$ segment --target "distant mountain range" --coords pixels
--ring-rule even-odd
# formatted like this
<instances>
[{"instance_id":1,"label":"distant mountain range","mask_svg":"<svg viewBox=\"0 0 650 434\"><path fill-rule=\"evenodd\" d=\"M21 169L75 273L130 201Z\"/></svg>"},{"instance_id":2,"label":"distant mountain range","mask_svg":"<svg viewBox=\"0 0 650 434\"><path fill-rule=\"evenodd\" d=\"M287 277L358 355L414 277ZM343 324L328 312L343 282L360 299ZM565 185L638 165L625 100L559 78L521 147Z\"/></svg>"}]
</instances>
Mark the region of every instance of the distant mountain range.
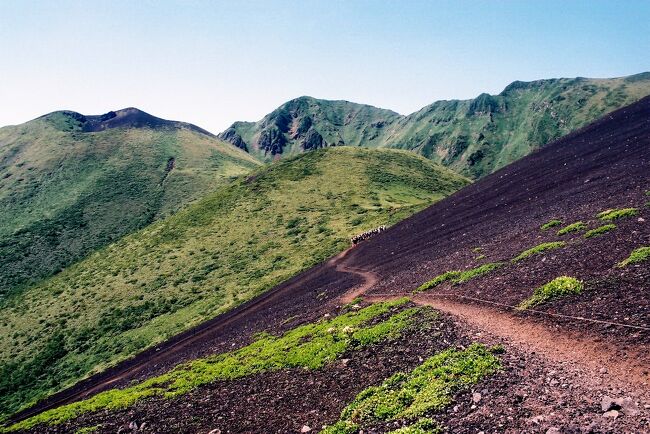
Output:
<instances>
[{"instance_id":1,"label":"distant mountain range","mask_svg":"<svg viewBox=\"0 0 650 434\"><path fill-rule=\"evenodd\" d=\"M287 102L257 122L237 122L218 136L263 161L324 147L345 145L378 148L396 148L410 150L474 178L479 178L588 123L607 113L636 101L650 93L650 72L625 77L608 79L573 78L549 79L530 82L514 81L498 95L482 94L471 100L437 101L412 114L404 116L389 110L343 101L332 101L301 97Z\"/></svg>"}]
</instances>

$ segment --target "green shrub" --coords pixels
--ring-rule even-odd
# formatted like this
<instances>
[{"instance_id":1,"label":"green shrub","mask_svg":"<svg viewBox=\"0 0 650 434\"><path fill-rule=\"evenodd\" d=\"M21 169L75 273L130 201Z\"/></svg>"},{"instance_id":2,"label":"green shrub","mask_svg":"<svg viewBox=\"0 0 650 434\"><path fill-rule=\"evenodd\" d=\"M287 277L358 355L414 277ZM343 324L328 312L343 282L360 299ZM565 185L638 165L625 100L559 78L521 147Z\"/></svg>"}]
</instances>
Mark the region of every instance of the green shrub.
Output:
<instances>
[{"instance_id":1,"label":"green shrub","mask_svg":"<svg viewBox=\"0 0 650 434\"><path fill-rule=\"evenodd\" d=\"M624 267L628 265L633 264L644 262L650 260L650 246L646 246L635 249L628 258L621 262L616 266L620 267Z\"/></svg>"},{"instance_id":2,"label":"green shrub","mask_svg":"<svg viewBox=\"0 0 650 434\"><path fill-rule=\"evenodd\" d=\"M518 262L531 256L547 251L562 248L566 246L565 242L559 241L561 242L551 242L543 243L522 252L519 255L512 259L512 262Z\"/></svg>"},{"instance_id":3,"label":"green shrub","mask_svg":"<svg viewBox=\"0 0 650 434\"><path fill-rule=\"evenodd\" d=\"M582 282L572 277L565 276L561 276L536 289L531 297L519 304L518 308L523 310L546 302L554 299L569 295L578 294L583 291L584 287Z\"/></svg>"},{"instance_id":4,"label":"green shrub","mask_svg":"<svg viewBox=\"0 0 650 434\"><path fill-rule=\"evenodd\" d=\"M472 279L488 273L504 265L504 264L500 262L488 263L475 268L464 271L448 271L423 284L414 291L414 293L422 292L437 286L447 281L449 281L455 284L459 284L464 283Z\"/></svg>"},{"instance_id":5,"label":"green shrub","mask_svg":"<svg viewBox=\"0 0 650 434\"><path fill-rule=\"evenodd\" d=\"M630 217L638 215L639 211L637 208L626 208L624 209L610 209L597 214L597 218L598 218L604 221L609 221L616 220L622 218Z\"/></svg>"},{"instance_id":6,"label":"green shrub","mask_svg":"<svg viewBox=\"0 0 650 434\"><path fill-rule=\"evenodd\" d=\"M615 224L607 224L588 231L584 234L584 238L590 238L598 236L613 230L617 228Z\"/></svg>"},{"instance_id":7,"label":"green shrub","mask_svg":"<svg viewBox=\"0 0 650 434\"><path fill-rule=\"evenodd\" d=\"M473 344L464 350L448 349L431 357L409 373L398 372L384 381L378 386L371 386L359 393L355 398L342 412L339 421L331 427L327 428L322 432L328 434L343 433L342 428L351 427L360 428L381 422L418 419L433 412L439 411L452 402L454 394L467 388L500 369L499 359L485 346L478 344ZM402 433L418 433L417 428L424 430L428 421L422 421L422 425L419 420L411 431L396 431Z\"/></svg>"},{"instance_id":8,"label":"green shrub","mask_svg":"<svg viewBox=\"0 0 650 434\"><path fill-rule=\"evenodd\" d=\"M540 226L540 229L544 231L545 231L553 227L554 227L558 226L562 224L562 222L563 221L554 219Z\"/></svg>"},{"instance_id":9,"label":"green shrub","mask_svg":"<svg viewBox=\"0 0 650 434\"><path fill-rule=\"evenodd\" d=\"M167 373L123 389L114 389L103 392L86 399L49 410L9 427L10 430L28 429L40 423L58 424L89 412L127 408L142 398L154 396L173 397L184 394L202 385L219 380L230 380L258 373L288 368L317 369L334 360L348 350L360 348L399 336L402 331L411 324L413 319L423 308L403 308L408 299L401 299L396 301L374 304L360 310L340 315L330 320L303 325L290 330L279 337L268 334L259 334L254 342L238 350L195 360L178 366Z\"/></svg>"},{"instance_id":10,"label":"green shrub","mask_svg":"<svg viewBox=\"0 0 650 434\"><path fill-rule=\"evenodd\" d=\"M586 230L587 228L586 224L581 221L580 221L573 223L561 229L557 232L557 235L561 236L569 233Z\"/></svg>"}]
</instances>

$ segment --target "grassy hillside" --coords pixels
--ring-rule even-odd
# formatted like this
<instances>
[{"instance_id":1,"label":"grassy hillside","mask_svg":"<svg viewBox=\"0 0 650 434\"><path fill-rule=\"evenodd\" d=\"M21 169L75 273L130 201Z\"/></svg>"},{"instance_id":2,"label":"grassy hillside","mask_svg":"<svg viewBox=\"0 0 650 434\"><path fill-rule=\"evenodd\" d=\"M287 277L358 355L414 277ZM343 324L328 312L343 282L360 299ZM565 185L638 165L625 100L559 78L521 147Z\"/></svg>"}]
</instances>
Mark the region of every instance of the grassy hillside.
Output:
<instances>
[{"instance_id":1,"label":"grassy hillside","mask_svg":"<svg viewBox=\"0 0 650 434\"><path fill-rule=\"evenodd\" d=\"M305 97L288 102L256 123L240 122L223 132L220 137L265 159L321 147L344 144L354 146L399 148L413 151L471 177L477 178L490 173L527 154L539 147L587 124L604 114L634 102L650 93L650 72L628 77L609 79L591 79L585 78L541 80L532 82L514 82L497 95L482 94L471 100L438 101L408 116L402 116L390 111L342 101L328 101Z\"/></svg>"},{"instance_id":2,"label":"grassy hillside","mask_svg":"<svg viewBox=\"0 0 650 434\"><path fill-rule=\"evenodd\" d=\"M342 147L319 150L264 167L221 188L183 210L124 238L11 299L0 311L0 410L5 414L183 330L225 311L347 247L349 236L383 224L391 224L406 217L467 184L468 180L423 158L404 151L371 150Z\"/></svg>"},{"instance_id":3,"label":"grassy hillside","mask_svg":"<svg viewBox=\"0 0 650 434\"><path fill-rule=\"evenodd\" d=\"M0 304L7 295L56 272L93 251L178 209L233 177L247 172L258 165L252 157L192 125L159 119L135 109L127 109L101 116L85 116L71 112L56 112L18 126L0 128L0 268Z\"/></svg>"}]
</instances>

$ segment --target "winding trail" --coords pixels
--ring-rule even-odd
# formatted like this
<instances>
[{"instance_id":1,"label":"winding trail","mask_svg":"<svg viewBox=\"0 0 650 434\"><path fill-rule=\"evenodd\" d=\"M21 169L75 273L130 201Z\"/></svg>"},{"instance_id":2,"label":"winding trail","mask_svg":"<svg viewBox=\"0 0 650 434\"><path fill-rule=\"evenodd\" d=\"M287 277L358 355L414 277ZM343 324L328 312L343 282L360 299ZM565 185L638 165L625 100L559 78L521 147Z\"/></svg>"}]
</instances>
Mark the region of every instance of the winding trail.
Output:
<instances>
[{"instance_id":1,"label":"winding trail","mask_svg":"<svg viewBox=\"0 0 650 434\"><path fill-rule=\"evenodd\" d=\"M374 272L353 267L347 266L344 259L348 250L337 261L336 270L355 274L361 278L363 282L340 297L341 303L348 303L361 296L368 302L379 302L408 297L417 305L428 306L456 317L473 328L503 340L522 351L536 353L554 364L568 363L580 368L594 379L596 383L615 383L620 386L628 386L646 388L650 385L650 378L648 366L640 356L631 353L621 354L617 349L601 339L565 330L561 332L536 320L512 315L495 308L465 303L453 300L454 296L450 294L423 293L415 294L407 293L386 295L382 294L366 294L378 281L378 277Z\"/></svg>"}]
</instances>

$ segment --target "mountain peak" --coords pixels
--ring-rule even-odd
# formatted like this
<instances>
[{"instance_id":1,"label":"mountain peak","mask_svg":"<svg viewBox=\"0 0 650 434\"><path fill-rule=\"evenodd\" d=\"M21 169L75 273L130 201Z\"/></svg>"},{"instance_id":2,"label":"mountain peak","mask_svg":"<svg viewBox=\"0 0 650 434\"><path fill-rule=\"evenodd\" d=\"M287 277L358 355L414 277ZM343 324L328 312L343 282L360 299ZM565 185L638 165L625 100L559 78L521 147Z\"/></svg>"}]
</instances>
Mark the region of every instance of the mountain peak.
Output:
<instances>
[{"instance_id":1,"label":"mountain peak","mask_svg":"<svg viewBox=\"0 0 650 434\"><path fill-rule=\"evenodd\" d=\"M57 128L66 131L97 132L115 128L148 128L152 129L167 128L179 129L184 128L212 136L213 134L195 125L183 122L168 120L154 116L135 107L128 107L114 111L110 111L100 115L86 115L73 111L66 110L53 112L41 117L49 121Z\"/></svg>"}]
</instances>

